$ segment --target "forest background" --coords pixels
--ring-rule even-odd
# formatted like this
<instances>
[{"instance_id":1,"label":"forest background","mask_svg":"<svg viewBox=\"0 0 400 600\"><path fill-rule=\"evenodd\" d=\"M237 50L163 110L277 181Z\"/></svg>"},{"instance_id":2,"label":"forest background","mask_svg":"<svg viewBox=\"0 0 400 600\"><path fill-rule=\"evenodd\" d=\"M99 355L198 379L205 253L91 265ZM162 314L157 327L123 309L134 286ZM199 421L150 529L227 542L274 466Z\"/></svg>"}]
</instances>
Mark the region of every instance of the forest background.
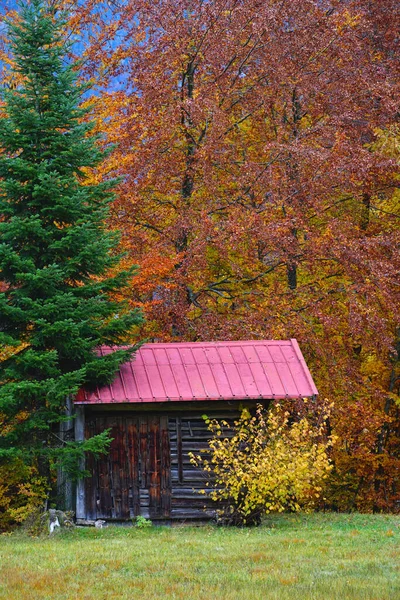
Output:
<instances>
[{"instance_id":1,"label":"forest background","mask_svg":"<svg viewBox=\"0 0 400 600\"><path fill-rule=\"evenodd\" d=\"M334 466L327 493L327 506L339 510L397 510L400 502L400 424L399 231L400 205L398 159L400 153L398 91L398 3L393 0L318 1L314 0L171 0L61 1L56 3L67 10L74 52L82 58L82 77L92 84L87 98L105 147L116 144L102 168L89 173L92 181L121 175L110 226L121 231L126 265L140 264L127 298L133 307L142 307L147 319L141 332L143 338L166 341L283 338L297 337L322 398L335 402L330 425L338 439L333 451ZM9 59L3 48L1 58L5 65Z\"/></svg>"}]
</instances>

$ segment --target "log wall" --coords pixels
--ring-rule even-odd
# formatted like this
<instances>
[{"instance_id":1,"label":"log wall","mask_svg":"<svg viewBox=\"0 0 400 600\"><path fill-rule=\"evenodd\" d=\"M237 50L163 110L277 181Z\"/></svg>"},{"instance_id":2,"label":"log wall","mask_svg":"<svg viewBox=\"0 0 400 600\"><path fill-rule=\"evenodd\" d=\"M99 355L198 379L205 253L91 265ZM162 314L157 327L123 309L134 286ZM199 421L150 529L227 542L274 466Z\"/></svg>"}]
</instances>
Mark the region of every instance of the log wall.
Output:
<instances>
[{"instance_id":1,"label":"log wall","mask_svg":"<svg viewBox=\"0 0 400 600\"><path fill-rule=\"evenodd\" d=\"M101 519L123 521L140 515L155 520L209 519L215 515L216 505L210 498L206 483L210 475L191 464L189 453L197 454L208 447L209 434L203 415L232 422L240 415L240 403L208 403L193 403L183 407L181 403L172 403L167 406L151 405L139 406L103 405L86 409L85 428L85 437L90 437L109 428L112 441L109 454L98 459L87 457L86 468L92 475L84 480L84 519L89 520ZM252 408L256 405L247 402L246 406Z\"/></svg>"}]
</instances>

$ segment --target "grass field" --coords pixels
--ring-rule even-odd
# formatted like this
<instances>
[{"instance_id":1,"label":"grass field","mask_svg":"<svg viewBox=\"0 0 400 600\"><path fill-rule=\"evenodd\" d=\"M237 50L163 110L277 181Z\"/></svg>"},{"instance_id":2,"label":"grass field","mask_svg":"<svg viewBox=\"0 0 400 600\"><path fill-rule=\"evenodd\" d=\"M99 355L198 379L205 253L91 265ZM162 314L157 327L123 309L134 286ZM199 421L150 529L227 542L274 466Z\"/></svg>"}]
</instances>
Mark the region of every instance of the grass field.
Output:
<instances>
[{"instance_id":1,"label":"grass field","mask_svg":"<svg viewBox=\"0 0 400 600\"><path fill-rule=\"evenodd\" d=\"M261 600L265 599L328 600L396 600L400 598L400 516L318 514L314 515L291 515L272 517L263 527L247 529L209 527L155 527L148 529L113 527L101 530L81 528L49 538L30 539L18 534L0 536L0 598L10 600L86 600L175 598L189 600L226 599Z\"/></svg>"}]
</instances>

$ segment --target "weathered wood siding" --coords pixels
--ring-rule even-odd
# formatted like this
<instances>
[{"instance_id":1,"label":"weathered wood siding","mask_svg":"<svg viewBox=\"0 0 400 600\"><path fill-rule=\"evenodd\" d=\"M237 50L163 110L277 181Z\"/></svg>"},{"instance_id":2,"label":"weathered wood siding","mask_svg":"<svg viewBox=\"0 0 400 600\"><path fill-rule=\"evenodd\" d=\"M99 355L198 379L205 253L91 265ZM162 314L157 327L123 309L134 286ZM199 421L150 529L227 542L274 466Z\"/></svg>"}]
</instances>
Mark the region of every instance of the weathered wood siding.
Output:
<instances>
[{"instance_id":1,"label":"weathered wood siding","mask_svg":"<svg viewBox=\"0 0 400 600\"><path fill-rule=\"evenodd\" d=\"M171 450L171 477L172 485L171 508L171 519L202 519L214 517L216 509L216 503L209 497L209 488L205 484L212 481L212 476L190 463L190 453L199 454L207 458L209 454L201 451L208 449L208 442L210 435L206 424L201 414L194 414L186 416L169 417L170 446ZM234 416L221 413L217 413L209 416L226 420L233 423Z\"/></svg>"},{"instance_id":2,"label":"weathered wood siding","mask_svg":"<svg viewBox=\"0 0 400 600\"><path fill-rule=\"evenodd\" d=\"M87 458L86 468L92 475L85 480L86 518L90 520L101 519L127 520L138 515L153 519L169 518L171 497L170 458L168 420L166 416L152 415L147 416L125 415L91 415L86 420L86 437L91 437L109 428L112 439L109 454L96 459L92 457Z\"/></svg>"},{"instance_id":3,"label":"weathered wood siding","mask_svg":"<svg viewBox=\"0 0 400 600\"><path fill-rule=\"evenodd\" d=\"M209 496L209 488L205 485L211 476L190 463L190 453L199 454L208 448L209 432L203 417L204 412L211 418L224 419L230 424L239 416L240 408L239 402L229 404L221 402L201 406L201 411L198 403L180 407L178 402L161 411L159 406L138 406L126 408L116 405L101 409L86 410L85 437L90 437L109 428L112 439L109 455L96 459L89 457L86 462L86 469L92 474L84 481L85 519L128 520L139 515L155 520L207 519L215 516L216 504ZM256 405L248 403L250 409Z\"/></svg>"}]
</instances>

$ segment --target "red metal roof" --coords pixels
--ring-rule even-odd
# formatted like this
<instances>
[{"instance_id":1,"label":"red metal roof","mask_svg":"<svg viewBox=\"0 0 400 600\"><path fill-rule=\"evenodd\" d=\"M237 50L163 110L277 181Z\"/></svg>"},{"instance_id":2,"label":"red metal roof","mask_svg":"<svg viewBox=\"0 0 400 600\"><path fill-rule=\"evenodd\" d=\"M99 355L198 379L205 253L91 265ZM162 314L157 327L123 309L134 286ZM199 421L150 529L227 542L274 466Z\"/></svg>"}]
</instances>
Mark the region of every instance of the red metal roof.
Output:
<instances>
[{"instance_id":1,"label":"red metal roof","mask_svg":"<svg viewBox=\"0 0 400 600\"><path fill-rule=\"evenodd\" d=\"M163 343L144 344L131 361L122 365L113 383L92 392L81 390L76 399L76 404L159 402L176 401L228 400L310 397L318 393L296 340L272 341L268 340L227 342ZM102 355L114 351L110 348L101 348Z\"/></svg>"}]
</instances>

